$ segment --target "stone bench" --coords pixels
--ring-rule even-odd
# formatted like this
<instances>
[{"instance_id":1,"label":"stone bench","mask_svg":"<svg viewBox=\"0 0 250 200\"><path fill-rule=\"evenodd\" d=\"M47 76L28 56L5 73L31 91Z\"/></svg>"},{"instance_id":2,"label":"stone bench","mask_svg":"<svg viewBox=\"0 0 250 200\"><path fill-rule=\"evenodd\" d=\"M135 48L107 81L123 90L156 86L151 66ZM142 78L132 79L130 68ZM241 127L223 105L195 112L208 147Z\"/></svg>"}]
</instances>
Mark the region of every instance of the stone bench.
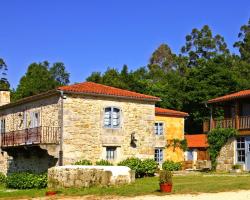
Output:
<instances>
[{"instance_id":1,"label":"stone bench","mask_svg":"<svg viewBox=\"0 0 250 200\"><path fill-rule=\"evenodd\" d=\"M54 189L75 187L78 188L96 186L103 186L118 185L131 183L135 181L135 173L130 168L123 166L93 166L71 165L66 166L59 166L48 169L48 188Z\"/></svg>"}]
</instances>

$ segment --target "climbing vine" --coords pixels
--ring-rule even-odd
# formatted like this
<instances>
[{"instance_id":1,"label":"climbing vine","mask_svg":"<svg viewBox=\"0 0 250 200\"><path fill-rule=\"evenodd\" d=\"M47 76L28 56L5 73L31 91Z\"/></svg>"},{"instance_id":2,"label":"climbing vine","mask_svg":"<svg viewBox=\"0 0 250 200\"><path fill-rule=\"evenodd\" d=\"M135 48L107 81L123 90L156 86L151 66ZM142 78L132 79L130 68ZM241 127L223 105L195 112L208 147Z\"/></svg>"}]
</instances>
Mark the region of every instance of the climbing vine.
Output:
<instances>
[{"instance_id":1,"label":"climbing vine","mask_svg":"<svg viewBox=\"0 0 250 200\"><path fill-rule=\"evenodd\" d=\"M168 143L167 147L173 147L173 150L174 152L177 147L183 150L184 151L188 150L187 149L187 143L186 139L181 140L179 139L172 139L174 140L170 140L168 141L169 145Z\"/></svg>"},{"instance_id":2,"label":"climbing vine","mask_svg":"<svg viewBox=\"0 0 250 200\"><path fill-rule=\"evenodd\" d=\"M222 147L226 144L229 139L234 137L237 136L238 133L236 129L226 128L217 128L215 129L214 129L208 133L208 139L209 147L208 149L212 164L212 169L216 169L216 164L217 166L216 160L219 154Z\"/></svg>"}]
</instances>

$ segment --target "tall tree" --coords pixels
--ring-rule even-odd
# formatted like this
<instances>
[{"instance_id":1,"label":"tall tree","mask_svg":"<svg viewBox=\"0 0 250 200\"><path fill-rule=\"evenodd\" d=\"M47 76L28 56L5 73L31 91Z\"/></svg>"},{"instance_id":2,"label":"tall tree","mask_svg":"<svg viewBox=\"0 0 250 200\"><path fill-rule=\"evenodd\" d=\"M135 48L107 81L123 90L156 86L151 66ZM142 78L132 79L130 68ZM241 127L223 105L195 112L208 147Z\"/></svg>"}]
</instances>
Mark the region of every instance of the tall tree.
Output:
<instances>
[{"instance_id":1,"label":"tall tree","mask_svg":"<svg viewBox=\"0 0 250 200\"><path fill-rule=\"evenodd\" d=\"M172 53L171 49L170 48L167 44L161 44L153 53L150 59L150 65L157 65L161 67L165 72L167 72L173 69L175 69L175 59L176 55Z\"/></svg>"},{"instance_id":2,"label":"tall tree","mask_svg":"<svg viewBox=\"0 0 250 200\"><path fill-rule=\"evenodd\" d=\"M221 54L228 54L229 52L226 42L225 42L223 37L217 34L218 35L213 36L212 32L208 25L204 25L201 30L194 28L190 34L186 36L186 43L181 49L182 54L189 57L189 65L190 67L198 65L197 64L197 60L199 59L203 59L207 60Z\"/></svg>"},{"instance_id":3,"label":"tall tree","mask_svg":"<svg viewBox=\"0 0 250 200\"><path fill-rule=\"evenodd\" d=\"M126 87L126 83L124 83L121 79L121 78L120 74L118 70L114 68L108 68L106 72L104 74L102 78L103 82L103 84L105 84L111 86L117 87L125 89Z\"/></svg>"},{"instance_id":4,"label":"tall tree","mask_svg":"<svg viewBox=\"0 0 250 200\"><path fill-rule=\"evenodd\" d=\"M10 88L10 87L9 80L8 82L6 75L7 77L7 73L8 69L7 66L5 62L1 57L0 60L0 69L1 73L0 84L0 90L9 90Z\"/></svg>"},{"instance_id":5,"label":"tall tree","mask_svg":"<svg viewBox=\"0 0 250 200\"><path fill-rule=\"evenodd\" d=\"M12 94L12 101L15 101L20 99L26 97L34 95L54 89L58 86L63 84L67 84L69 81L69 73L67 72L66 71L63 63L54 63L50 69L49 64L47 61L45 61L41 63L33 63L30 65L28 67L26 74L21 78L16 90Z\"/></svg>"},{"instance_id":6,"label":"tall tree","mask_svg":"<svg viewBox=\"0 0 250 200\"><path fill-rule=\"evenodd\" d=\"M70 81L69 80L70 74L66 71L64 63L60 62L56 62L58 63L54 63L52 66L49 70L49 71L52 76L54 80L56 80L59 85L65 85L69 84Z\"/></svg>"},{"instance_id":7,"label":"tall tree","mask_svg":"<svg viewBox=\"0 0 250 200\"><path fill-rule=\"evenodd\" d=\"M238 35L239 41L237 41L234 45L234 47L238 48L242 59L243 60L249 63L250 63L250 18L248 22L246 25L241 26L240 31L240 33Z\"/></svg>"},{"instance_id":8,"label":"tall tree","mask_svg":"<svg viewBox=\"0 0 250 200\"><path fill-rule=\"evenodd\" d=\"M92 72L92 73L88 78L87 76L86 81L88 81L98 83L103 83L102 76L103 75L99 72Z\"/></svg>"}]
</instances>

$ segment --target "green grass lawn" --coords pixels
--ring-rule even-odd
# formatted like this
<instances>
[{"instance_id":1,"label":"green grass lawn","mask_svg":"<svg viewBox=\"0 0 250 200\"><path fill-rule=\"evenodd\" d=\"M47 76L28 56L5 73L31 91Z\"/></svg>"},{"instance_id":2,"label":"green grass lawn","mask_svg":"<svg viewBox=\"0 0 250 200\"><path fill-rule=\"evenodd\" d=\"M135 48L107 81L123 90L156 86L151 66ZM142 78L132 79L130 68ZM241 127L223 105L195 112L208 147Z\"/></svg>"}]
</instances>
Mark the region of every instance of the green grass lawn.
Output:
<instances>
[{"instance_id":1,"label":"green grass lawn","mask_svg":"<svg viewBox=\"0 0 250 200\"><path fill-rule=\"evenodd\" d=\"M244 176L214 176L198 175L194 176L188 175L190 176L175 176L173 180L174 185L173 194L188 193L214 192L230 191L245 189L250 189L250 175ZM102 188L96 187L84 189L66 189L59 191L59 195L71 196L78 195L76 196L89 195L111 195L130 196L145 195L149 194L162 195L159 191L158 177L152 177L150 178L137 179L135 183L128 185L113 187ZM9 190L2 186L0 188L0 197L6 199L6 197L31 197L44 196L46 189L38 190Z\"/></svg>"}]
</instances>

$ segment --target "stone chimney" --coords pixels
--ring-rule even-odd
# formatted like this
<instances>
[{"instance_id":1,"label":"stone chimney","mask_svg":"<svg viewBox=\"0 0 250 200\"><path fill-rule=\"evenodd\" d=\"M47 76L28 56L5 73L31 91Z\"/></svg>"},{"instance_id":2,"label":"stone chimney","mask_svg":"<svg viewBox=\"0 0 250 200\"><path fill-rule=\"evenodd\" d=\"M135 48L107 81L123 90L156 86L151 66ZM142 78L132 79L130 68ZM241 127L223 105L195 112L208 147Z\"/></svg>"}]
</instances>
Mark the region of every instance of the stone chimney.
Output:
<instances>
[{"instance_id":1,"label":"stone chimney","mask_svg":"<svg viewBox=\"0 0 250 200\"><path fill-rule=\"evenodd\" d=\"M10 103L10 91L0 91L0 106L6 105L6 104Z\"/></svg>"}]
</instances>

